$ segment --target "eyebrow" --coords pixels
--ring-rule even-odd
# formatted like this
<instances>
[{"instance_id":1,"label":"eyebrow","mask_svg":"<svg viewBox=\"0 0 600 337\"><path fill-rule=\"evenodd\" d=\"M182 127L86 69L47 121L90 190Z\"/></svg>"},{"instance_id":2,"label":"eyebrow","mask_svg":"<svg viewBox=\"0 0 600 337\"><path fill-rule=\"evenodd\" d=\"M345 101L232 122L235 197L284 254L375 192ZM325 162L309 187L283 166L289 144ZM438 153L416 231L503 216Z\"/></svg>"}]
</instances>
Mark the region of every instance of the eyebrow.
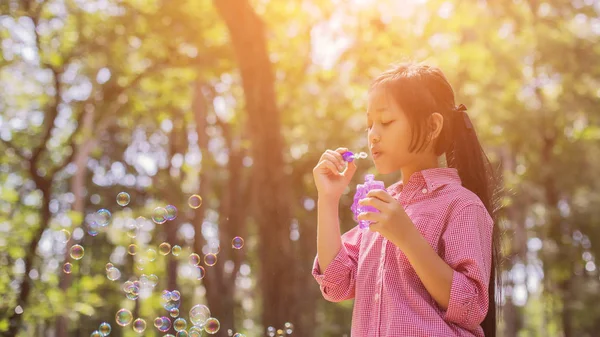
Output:
<instances>
[{"instance_id":1,"label":"eyebrow","mask_svg":"<svg viewBox=\"0 0 600 337\"><path fill-rule=\"evenodd\" d=\"M387 107L382 107L380 108L379 108L374 111L379 112L387 111ZM367 116L371 115L369 114L371 113L367 112Z\"/></svg>"}]
</instances>

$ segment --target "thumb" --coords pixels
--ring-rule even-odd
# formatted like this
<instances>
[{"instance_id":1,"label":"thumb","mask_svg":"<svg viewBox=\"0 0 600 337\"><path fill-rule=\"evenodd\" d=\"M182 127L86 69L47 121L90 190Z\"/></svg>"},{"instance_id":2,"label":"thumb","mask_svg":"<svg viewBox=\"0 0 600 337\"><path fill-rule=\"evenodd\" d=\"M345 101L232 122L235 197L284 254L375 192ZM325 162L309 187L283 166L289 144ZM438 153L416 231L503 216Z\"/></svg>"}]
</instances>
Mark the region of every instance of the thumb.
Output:
<instances>
[{"instance_id":1,"label":"thumb","mask_svg":"<svg viewBox=\"0 0 600 337\"><path fill-rule=\"evenodd\" d=\"M348 167L347 168L343 174L347 181L351 180L357 169L357 167L354 161L348 163Z\"/></svg>"}]
</instances>

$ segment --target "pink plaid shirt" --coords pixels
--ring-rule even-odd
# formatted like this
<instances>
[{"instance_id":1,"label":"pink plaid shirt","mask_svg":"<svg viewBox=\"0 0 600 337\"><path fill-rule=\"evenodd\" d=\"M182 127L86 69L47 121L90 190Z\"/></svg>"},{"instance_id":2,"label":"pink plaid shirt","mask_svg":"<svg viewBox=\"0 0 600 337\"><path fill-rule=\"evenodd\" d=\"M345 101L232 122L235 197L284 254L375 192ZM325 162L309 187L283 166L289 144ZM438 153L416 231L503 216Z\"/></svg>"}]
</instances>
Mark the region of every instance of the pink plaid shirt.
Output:
<instances>
[{"instance_id":1,"label":"pink plaid shirt","mask_svg":"<svg viewBox=\"0 0 600 337\"><path fill-rule=\"evenodd\" d=\"M338 254L322 274L316 257L312 273L319 285L325 299L336 302L354 298L351 336L356 337L440 336L484 336L481 324L488 310L488 286L491 269L491 245L493 221L480 199L473 193L462 186L456 168L435 168L414 173L404 187L401 181L389 187L388 192L401 203L417 228L430 245L454 271L451 288L449 304L447 311L442 310L428 292L408 260L401 250L378 233L361 229L357 226L342 235L342 247Z\"/></svg>"}]
</instances>

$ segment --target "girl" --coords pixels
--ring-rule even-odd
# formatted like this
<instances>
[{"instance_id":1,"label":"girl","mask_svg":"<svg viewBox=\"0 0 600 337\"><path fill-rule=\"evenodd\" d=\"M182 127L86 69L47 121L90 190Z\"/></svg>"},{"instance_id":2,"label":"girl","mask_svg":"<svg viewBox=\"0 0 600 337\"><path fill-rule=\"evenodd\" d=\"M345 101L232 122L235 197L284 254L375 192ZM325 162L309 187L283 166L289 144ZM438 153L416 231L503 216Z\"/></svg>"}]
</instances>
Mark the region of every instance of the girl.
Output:
<instances>
[{"instance_id":1,"label":"girl","mask_svg":"<svg viewBox=\"0 0 600 337\"><path fill-rule=\"evenodd\" d=\"M325 299L335 302L355 298L351 336L361 337L422 336L496 336L495 288L499 238L495 228L495 179L490 163L482 149L464 106L455 106L453 90L442 72L437 68L421 64L408 63L397 66L376 78L369 91L367 117L369 147L377 171L383 175L401 170L402 180L384 190L371 191L359 204L374 206L379 212L363 212L357 218L373 222L369 229L363 230L357 226L340 236L338 213L339 199L357 169L353 161L346 168L341 155L348 149L326 150L313 172L318 194L318 250L313 269L313 274ZM445 154L448 167L440 167L437 160Z\"/></svg>"}]
</instances>

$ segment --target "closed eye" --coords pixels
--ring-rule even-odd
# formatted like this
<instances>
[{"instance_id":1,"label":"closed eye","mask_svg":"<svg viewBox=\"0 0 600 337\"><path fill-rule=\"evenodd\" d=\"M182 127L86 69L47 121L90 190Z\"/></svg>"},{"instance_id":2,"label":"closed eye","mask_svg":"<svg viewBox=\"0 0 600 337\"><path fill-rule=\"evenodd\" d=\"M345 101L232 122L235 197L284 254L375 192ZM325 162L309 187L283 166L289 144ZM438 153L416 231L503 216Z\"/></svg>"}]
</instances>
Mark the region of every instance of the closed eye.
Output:
<instances>
[{"instance_id":1,"label":"closed eye","mask_svg":"<svg viewBox=\"0 0 600 337\"><path fill-rule=\"evenodd\" d=\"M382 122L382 125L386 126L392 123L393 121L394 123L393 119L392 121L384 122Z\"/></svg>"}]
</instances>

